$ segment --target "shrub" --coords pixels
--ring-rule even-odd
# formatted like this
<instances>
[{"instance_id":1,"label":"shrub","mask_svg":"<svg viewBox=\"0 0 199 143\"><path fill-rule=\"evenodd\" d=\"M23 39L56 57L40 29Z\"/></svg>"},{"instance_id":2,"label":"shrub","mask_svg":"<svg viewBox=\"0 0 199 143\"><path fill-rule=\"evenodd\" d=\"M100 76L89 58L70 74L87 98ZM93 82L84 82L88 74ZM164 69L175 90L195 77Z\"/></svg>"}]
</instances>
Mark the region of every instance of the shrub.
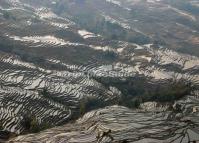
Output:
<instances>
[{"instance_id":1,"label":"shrub","mask_svg":"<svg viewBox=\"0 0 199 143\"><path fill-rule=\"evenodd\" d=\"M85 97L80 101L79 106L79 111L80 115L82 115L89 111L102 107L106 106L106 102L95 97Z\"/></svg>"},{"instance_id":2,"label":"shrub","mask_svg":"<svg viewBox=\"0 0 199 143\"><path fill-rule=\"evenodd\" d=\"M48 122L40 123L39 122L37 119L37 118L34 114L28 113L30 114L25 114L23 117L22 126L23 126L25 130L24 132L27 133L36 133L43 130L50 128L52 125L49 123Z\"/></svg>"},{"instance_id":3,"label":"shrub","mask_svg":"<svg viewBox=\"0 0 199 143\"><path fill-rule=\"evenodd\" d=\"M10 15L9 12L5 11L3 13L3 17L6 19L10 19Z\"/></svg>"},{"instance_id":4,"label":"shrub","mask_svg":"<svg viewBox=\"0 0 199 143\"><path fill-rule=\"evenodd\" d=\"M122 92L122 96L118 99L118 104L124 106L130 107L131 108L135 108L139 107L140 104L144 102L153 101L165 103L168 102L173 102L182 98L187 95L191 94L193 90L193 85L189 82L185 80L181 79L182 80L178 80L172 79L174 80L169 80L157 83L149 83L150 79L148 79L140 77L127 78L124 80L117 78L112 78L107 77L103 78L96 78L96 80L102 83L106 86L112 86L117 88Z\"/></svg>"}]
</instances>

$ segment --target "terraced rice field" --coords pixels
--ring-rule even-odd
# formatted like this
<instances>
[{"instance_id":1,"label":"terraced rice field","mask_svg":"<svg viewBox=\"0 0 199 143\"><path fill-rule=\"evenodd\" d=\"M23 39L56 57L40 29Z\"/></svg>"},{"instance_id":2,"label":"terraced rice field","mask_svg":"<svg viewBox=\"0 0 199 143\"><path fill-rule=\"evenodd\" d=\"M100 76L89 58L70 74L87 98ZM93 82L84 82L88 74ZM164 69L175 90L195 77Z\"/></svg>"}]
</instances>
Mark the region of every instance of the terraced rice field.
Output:
<instances>
[{"instance_id":1,"label":"terraced rice field","mask_svg":"<svg viewBox=\"0 0 199 143\"><path fill-rule=\"evenodd\" d=\"M171 142L176 143L181 142L185 143L191 141L198 140L198 127L187 121L190 117L195 120L198 125L198 113L194 113L190 114L187 110L191 110L194 105L198 105L198 100L196 100L191 98L186 100L188 105L190 106L184 105L183 106L186 110L183 115L180 119L177 114L173 114L170 112L163 112L155 113L159 107L157 109L153 108L153 110L149 111L145 108L145 110L131 110L125 107L119 106L112 106L101 109L87 113L81 118L72 124L68 124L64 126L51 129L40 133L35 135L29 135L17 137L14 141L19 142L21 141L26 142L32 142L30 141L39 142L59 142L57 143L65 142L74 143L72 142L91 143L101 142L103 143L111 141L115 143L120 142L146 142L152 142L156 143ZM107 132L111 130L109 134L103 136L102 134Z\"/></svg>"},{"instance_id":2,"label":"terraced rice field","mask_svg":"<svg viewBox=\"0 0 199 143\"><path fill-rule=\"evenodd\" d=\"M167 2L157 1L147 1L146 5L136 0L128 1L108 0L104 1L94 0L97 3L96 10L93 14L99 13L97 16L112 24L116 24L121 28L136 34L140 34L151 38L149 42L144 44L132 42L121 38L111 39L104 34L102 30L95 32L77 22L73 12L56 12L56 1L38 1L38 5L30 0L26 1L20 0L2 0L0 3L0 126L2 130L18 134L26 132L24 121L27 114L34 115L41 126L46 123L56 126L66 124L66 125L47 130L40 133L22 136L12 139L13 142L59 142L80 143L113 142L118 143L127 141L132 142L174 142L178 143L181 139L184 143L188 141L198 140L198 122L198 111L191 113L194 107L198 107L199 85L199 58L196 53L192 54L184 52L180 52L168 44L157 45L153 40L153 35L156 30L160 30L160 37L165 37L167 43L176 44L176 39L168 38L170 31L166 32L170 27L166 27L161 20L154 31L146 28L148 18L143 22L143 17L138 17L127 20L129 12L137 6L141 7L151 6L150 14L154 14L155 19L161 17L153 13L154 9L169 11L168 9L174 11L176 17L184 17L197 23L198 17L173 7L167 7ZM179 113L173 113L163 107L164 111L158 107L149 111L146 109L133 110L122 106L111 106L118 103L124 93L117 87L108 84L109 78L116 82L121 80L121 85L129 78L138 78L143 77L151 87L172 80L184 80L196 86L191 96L176 102L182 105L183 114L178 117ZM82 118L81 111L83 101L91 99L95 99L107 107L88 112ZM187 39L191 35L185 35L191 31L196 30L194 35L197 37L198 32L195 28L185 29L181 30L179 25L170 32L183 31L185 38L180 35L177 39ZM78 4L66 1L68 5L80 7ZM88 9L92 7L93 2L89 0ZM116 9L121 12L117 15L113 14ZM73 120L79 118L78 121L68 124ZM105 5L108 8L104 10L100 8ZM168 33L167 37L161 33ZM164 27L164 32L159 27ZM6 13L10 15L6 19ZM107 132L107 135L100 135ZM175 36L180 33L174 33ZM160 4L160 8L156 7Z\"/></svg>"}]
</instances>

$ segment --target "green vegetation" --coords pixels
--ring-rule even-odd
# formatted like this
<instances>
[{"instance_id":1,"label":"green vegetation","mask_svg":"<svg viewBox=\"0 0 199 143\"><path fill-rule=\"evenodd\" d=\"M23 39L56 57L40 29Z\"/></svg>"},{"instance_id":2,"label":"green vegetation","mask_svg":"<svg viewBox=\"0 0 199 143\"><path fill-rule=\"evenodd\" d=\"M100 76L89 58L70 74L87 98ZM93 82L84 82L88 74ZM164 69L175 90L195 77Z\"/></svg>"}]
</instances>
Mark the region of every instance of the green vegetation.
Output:
<instances>
[{"instance_id":1,"label":"green vegetation","mask_svg":"<svg viewBox=\"0 0 199 143\"><path fill-rule=\"evenodd\" d=\"M47 122L40 123L35 115L31 113L28 113L24 115L23 118L22 124L25 129L24 133L36 133L38 132L49 128L53 126L49 123Z\"/></svg>"},{"instance_id":2,"label":"green vegetation","mask_svg":"<svg viewBox=\"0 0 199 143\"><path fill-rule=\"evenodd\" d=\"M129 102L127 98L126 100L127 102L131 107L139 107L140 104L144 102L153 101L164 103L167 102L173 102L182 98L185 96L190 94L192 89L191 86L190 86L184 82L178 81L179 82L163 85L156 85L155 89L153 90L151 90L147 89L143 95L139 96L137 96Z\"/></svg>"},{"instance_id":3,"label":"green vegetation","mask_svg":"<svg viewBox=\"0 0 199 143\"><path fill-rule=\"evenodd\" d=\"M118 57L117 53L116 53L113 51L106 51L101 54L103 59L105 60L112 61L116 60Z\"/></svg>"},{"instance_id":4,"label":"green vegetation","mask_svg":"<svg viewBox=\"0 0 199 143\"><path fill-rule=\"evenodd\" d=\"M49 128L53 127L53 125L49 122L51 121L46 121L40 122L35 114L30 111L28 111L23 115L22 126L23 126L25 130L24 133L36 133ZM39 93L42 95L46 97L50 95L49 94L47 90L47 88L45 88Z\"/></svg>"},{"instance_id":5,"label":"green vegetation","mask_svg":"<svg viewBox=\"0 0 199 143\"><path fill-rule=\"evenodd\" d=\"M141 103L151 101L161 102L163 103L170 102L174 102L174 101L182 98L187 95L191 94L191 92L193 89L193 85L190 83L184 80L180 80L174 81L176 80L170 80L158 83L152 83L154 84L149 83L150 79L142 78L143 77L139 77L135 78L128 78L124 80L120 79L110 78L105 78L95 79L107 86L114 86L119 89L122 93L122 95L120 99L118 99L118 104L132 108L138 108Z\"/></svg>"},{"instance_id":6,"label":"green vegetation","mask_svg":"<svg viewBox=\"0 0 199 143\"><path fill-rule=\"evenodd\" d=\"M4 129L3 126L3 124L1 120L0 122L0 131Z\"/></svg>"},{"instance_id":7,"label":"green vegetation","mask_svg":"<svg viewBox=\"0 0 199 143\"><path fill-rule=\"evenodd\" d=\"M39 93L45 97L49 97L49 93L47 88L43 88L43 90Z\"/></svg>"},{"instance_id":8,"label":"green vegetation","mask_svg":"<svg viewBox=\"0 0 199 143\"><path fill-rule=\"evenodd\" d=\"M9 19L10 17L10 13L6 11L3 12L3 16L5 19Z\"/></svg>"},{"instance_id":9,"label":"green vegetation","mask_svg":"<svg viewBox=\"0 0 199 143\"><path fill-rule=\"evenodd\" d=\"M61 98L58 97L58 99L56 96L52 96L46 87L42 89L39 93L40 95L49 100L52 100L54 102L61 103L59 104L65 105L66 102Z\"/></svg>"},{"instance_id":10,"label":"green vegetation","mask_svg":"<svg viewBox=\"0 0 199 143\"><path fill-rule=\"evenodd\" d=\"M4 18L8 20L16 20L16 16L15 18L12 13L7 11L2 11L3 15L3 19Z\"/></svg>"},{"instance_id":11,"label":"green vegetation","mask_svg":"<svg viewBox=\"0 0 199 143\"><path fill-rule=\"evenodd\" d=\"M106 102L96 98L97 97L84 97L80 102L79 107L79 111L80 115L82 115L89 111L102 107L104 107L108 104Z\"/></svg>"}]
</instances>

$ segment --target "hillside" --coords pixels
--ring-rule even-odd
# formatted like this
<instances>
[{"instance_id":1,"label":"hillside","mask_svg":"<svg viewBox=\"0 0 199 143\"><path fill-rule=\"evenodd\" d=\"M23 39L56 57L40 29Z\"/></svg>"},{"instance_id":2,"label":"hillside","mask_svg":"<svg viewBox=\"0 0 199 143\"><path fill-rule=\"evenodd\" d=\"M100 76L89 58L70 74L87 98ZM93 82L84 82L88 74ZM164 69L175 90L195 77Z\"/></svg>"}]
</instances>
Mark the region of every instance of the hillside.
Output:
<instances>
[{"instance_id":1,"label":"hillside","mask_svg":"<svg viewBox=\"0 0 199 143\"><path fill-rule=\"evenodd\" d=\"M10 140L30 142L35 139L39 142L65 142L96 142L96 135L101 128L106 131L110 128L117 143L125 140L132 142L142 140L146 138L154 139L154 142L167 140L171 141L174 136L168 133L170 129L175 130L189 128L184 117L189 116L194 125L194 130L198 130L198 125L199 67L199 52L198 48L199 42L199 3L194 0L121 0L41 0L0 0L0 7L0 130L14 136L42 132L35 135L20 136ZM167 111L140 111L142 106L145 102L155 102ZM173 116L170 121L167 115L179 115L173 108L174 102L183 102L187 107L178 112L183 114L180 118L181 122ZM131 131L138 127L140 134L135 134ZM138 117L142 122L137 125L136 121ZM152 115L158 116L158 122ZM198 110L191 114L193 108ZM149 126L143 122L154 124ZM48 136L52 131L52 138ZM100 115L101 110L105 115ZM114 123L116 129L113 129ZM107 142L102 140L98 142ZM180 125L175 128L176 124Z\"/></svg>"}]
</instances>

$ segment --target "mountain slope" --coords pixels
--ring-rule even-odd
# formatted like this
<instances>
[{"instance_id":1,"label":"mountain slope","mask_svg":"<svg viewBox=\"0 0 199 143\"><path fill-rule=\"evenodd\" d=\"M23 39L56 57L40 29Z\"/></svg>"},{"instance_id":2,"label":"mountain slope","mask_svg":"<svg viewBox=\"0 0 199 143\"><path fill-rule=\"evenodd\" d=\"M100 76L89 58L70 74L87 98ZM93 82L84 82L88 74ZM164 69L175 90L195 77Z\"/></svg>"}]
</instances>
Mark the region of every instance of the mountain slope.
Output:
<instances>
[{"instance_id":1,"label":"mountain slope","mask_svg":"<svg viewBox=\"0 0 199 143\"><path fill-rule=\"evenodd\" d=\"M154 106L149 106L153 109L151 111L147 111L147 107L141 110L131 110L125 107L119 106L112 106L101 109L87 113L81 118L74 123L63 126L50 129L35 135L20 136L12 140L14 142L54 142L58 143L65 142L72 143L76 142L80 143L94 143L99 142L103 143L108 142L120 143L131 142L151 142L158 143L169 142L173 142L177 143L181 141L181 142L185 143L189 141L195 141L199 139L198 137L199 133L197 123L198 125L198 113L190 113L185 110L192 110L193 106L198 105L198 100L190 98L182 101L190 106L185 106L179 102L175 104L181 105L185 109L183 114L179 116L182 113L177 113L166 111L163 108ZM159 113L154 114L155 111ZM159 112L158 111L163 111L165 112Z\"/></svg>"},{"instance_id":2,"label":"mountain slope","mask_svg":"<svg viewBox=\"0 0 199 143\"><path fill-rule=\"evenodd\" d=\"M199 62L197 44L198 28L197 2L192 1L186 2L158 1L145 1L141 0L123 1L98 0L74 1L67 0L53 1L45 0L41 1L25 0L1 0L0 5L0 100L1 105L0 110L0 126L5 131L13 132L17 134L25 133L29 133L31 129L27 124L27 120L37 120L38 124L42 126L42 130L57 125L61 125L71 120L79 117L86 112L103 106L118 104L124 104L124 98L133 104L134 97L137 97L154 92L158 89L165 91L173 84L183 81L189 85L194 85L194 89L189 93L185 90L179 96L186 94L190 94L198 97L199 69ZM182 45L186 45L188 50L184 52ZM175 90L185 89L183 85ZM191 9L185 9L187 5L191 5ZM186 21L187 19L189 23L182 23Z\"/></svg>"}]
</instances>

